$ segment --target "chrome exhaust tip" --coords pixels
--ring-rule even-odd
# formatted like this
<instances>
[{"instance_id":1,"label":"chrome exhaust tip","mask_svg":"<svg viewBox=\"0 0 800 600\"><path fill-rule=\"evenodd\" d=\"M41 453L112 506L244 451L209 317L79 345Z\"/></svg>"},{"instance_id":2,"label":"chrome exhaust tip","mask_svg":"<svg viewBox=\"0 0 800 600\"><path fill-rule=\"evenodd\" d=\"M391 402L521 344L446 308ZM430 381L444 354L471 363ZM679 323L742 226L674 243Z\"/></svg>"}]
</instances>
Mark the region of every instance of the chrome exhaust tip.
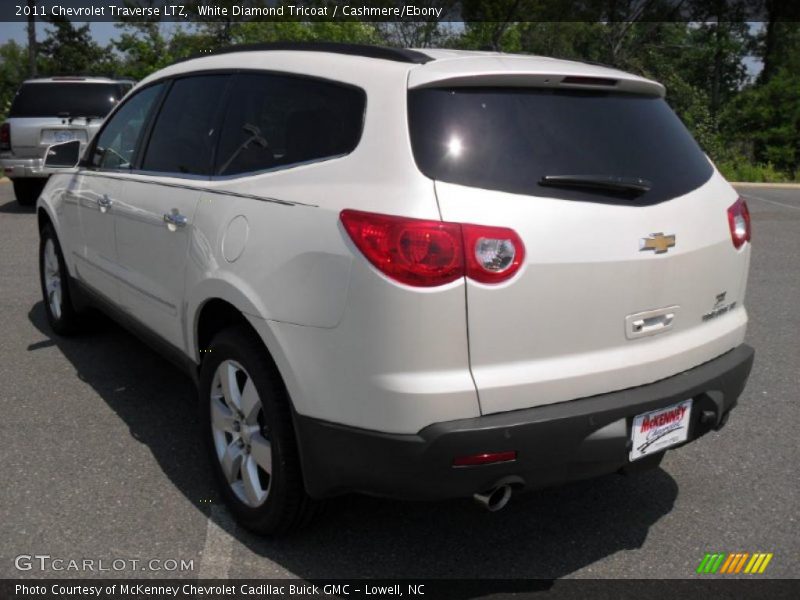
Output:
<instances>
[{"instance_id":1,"label":"chrome exhaust tip","mask_svg":"<svg viewBox=\"0 0 800 600\"><path fill-rule=\"evenodd\" d=\"M504 484L482 493L476 493L472 496L479 505L491 512L496 512L504 508L508 503L512 494L512 489L510 485Z\"/></svg>"}]
</instances>

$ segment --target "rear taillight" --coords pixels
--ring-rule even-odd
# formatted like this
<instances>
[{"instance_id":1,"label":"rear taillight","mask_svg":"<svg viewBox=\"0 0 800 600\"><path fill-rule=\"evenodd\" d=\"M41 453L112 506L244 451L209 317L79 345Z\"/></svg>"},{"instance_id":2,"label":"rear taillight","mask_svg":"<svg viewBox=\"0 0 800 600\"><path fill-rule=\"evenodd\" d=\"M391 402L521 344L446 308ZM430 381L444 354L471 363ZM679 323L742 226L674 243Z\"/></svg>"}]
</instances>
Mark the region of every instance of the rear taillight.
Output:
<instances>
[{"instance_id":1,"label":"rear taillight","mask_svg":"<svg viewBox=\"0 0 800 600\"><path fill-rule=\"evenodd\" d=\"M751 221L749 211L746 202L740 198L727 209L728 219L733 245L737 249L741 248L745 242L751 241Z\"/></svg>"},{"instance_id":2,"label":"rear taillight","mask_svg":"<svg viewBox=\"0 0 800 600\"><path fill-rule=\"evenodd\" d=\"M464 273L464 264L460 225L436 221L411 219L344 209L340 216L343 224L351 239L368 260L383 273L398 281L409 285L428 287L442 285L462 277Z\"/></svg>"},{"instance_id":3,"label":"rear taillight","mask_svg":"<svg viewBox=\"0 0 800 600\"><path fill-rule=\"evenodd\" d=\"M524 256L524 247L520 238L513 230L505 228L415 219L349 210L341 211L341 219L345 229L357 247L372 264L388 277L412 286L431 287L442 285L465 276L482 283L499 283L509 279L520 269Z\"/></svg>"},{"instance_id":4,"label":"rear taillight","mask_svg":"<svg viewBox=\"0 0 800 600\"><path fill-rule=\"evenodd\" d=\"M6 122L0 125L0 151L6 151L11 150L11 143L10 124Z\"/></svg>"}]
</instances>

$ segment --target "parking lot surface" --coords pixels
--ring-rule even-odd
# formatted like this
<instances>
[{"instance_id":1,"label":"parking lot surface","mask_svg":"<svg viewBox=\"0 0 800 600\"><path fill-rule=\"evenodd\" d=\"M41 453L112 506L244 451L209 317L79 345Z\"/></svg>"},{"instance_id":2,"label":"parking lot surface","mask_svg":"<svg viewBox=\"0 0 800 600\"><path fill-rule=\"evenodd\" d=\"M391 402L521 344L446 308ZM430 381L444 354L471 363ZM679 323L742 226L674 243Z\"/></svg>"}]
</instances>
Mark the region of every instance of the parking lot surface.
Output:
<instances>
[{"instance_id":1,"label":"parking lot surface","mask_svg":"<svg viewBox=\"0 0 800 600\"><path fill-rule=\"evenodd\" d=\"M354 496L334 499L311 527L292 538L275 541L256 537L236 527L220 502L199 440L194 391L190 380L124 330L100 317L88 334L68 340L54 336L45 320L37 273L37 232L35 212L17 206L9 183L0 184L0 470L0 577L66 577L111 575L129 577L296 577L305 579L362 577L409 578L691 578L705 552L770 552L775 555L763 577L797 577L800 564L800 476L800 442L800 189L741 188L753 216L753 251L747 305L750 316L748 342L758 351L750 382L726 428L667 455L660 469L634 477L613 476L556 489L514 496L508 508L494 515L481 510L470 500L442 503L404 503ZM125 570L111 573L15 569L15 556L38 554L68 559L128 560ZM168 572L141 566L150 559L193 561L191 570Z\"/></svg>"}]
</instances>

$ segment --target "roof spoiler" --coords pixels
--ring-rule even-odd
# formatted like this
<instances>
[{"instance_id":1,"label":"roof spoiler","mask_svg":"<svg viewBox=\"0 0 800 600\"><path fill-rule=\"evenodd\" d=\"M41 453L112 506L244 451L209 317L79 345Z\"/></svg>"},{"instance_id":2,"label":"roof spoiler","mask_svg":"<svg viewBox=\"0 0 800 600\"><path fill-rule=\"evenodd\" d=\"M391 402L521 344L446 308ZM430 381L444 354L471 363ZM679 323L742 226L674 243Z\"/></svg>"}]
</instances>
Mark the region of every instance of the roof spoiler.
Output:
<instances>
[{"instance_id":1,"label":"roof spoiler","mask_svg":"<svg viewBox=\"0 0 800 600\"><path fill-rule=\"evenodd\" d=\"M471 57L467 59L445 59L412 70L409 76L409 88L442 87L530 87L568 89L580 89L590 91L613 91L661 97L665 96L665 88L660 83L620 71L577 63L543 60L535 58L502 56L504 57Z\"/></svg>"}]
</instances>

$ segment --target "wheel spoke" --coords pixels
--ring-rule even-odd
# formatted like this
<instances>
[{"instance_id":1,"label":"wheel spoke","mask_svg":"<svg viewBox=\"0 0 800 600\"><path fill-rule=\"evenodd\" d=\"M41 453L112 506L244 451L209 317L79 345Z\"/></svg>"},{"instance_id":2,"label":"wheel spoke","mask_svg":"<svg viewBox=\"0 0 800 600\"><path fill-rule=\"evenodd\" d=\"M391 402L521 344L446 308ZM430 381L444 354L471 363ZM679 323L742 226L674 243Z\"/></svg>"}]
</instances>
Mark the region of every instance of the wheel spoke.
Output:
<instances>
[{"instance_id":1,"label":"wheel spoke","mask_svg":"<svg viewBox=\"0 0 800 600\"><path fill-rule=\"evenodd\" d=\"M262 500L264 495L258 475L256 463L252 456L246 456L243 462L241 471L242 477L243 491L248 502L252 505L258 505Z\"/></svg>"},{"instance_id":2,"label":"wheel spoke","mask_svg":"<svg viewBox=\"0 0 800 600\"><path fill-rule=\"evenodd\" d=\"M53 291L49 295L50 305L50 309L56 319L61 319L61 290L57 287L54 286Z\"/></svg>"},{"instance_id":3,"label":"wheel spoke","mask_svg":"<svg viewBox=\"0 0 800 600\"><path fill-rule=\"evenodd\" d=\"M232 433L234 432L233 423L233 413L222 399L212 399L211 404L211 412L212 424L215 429Z\"/></svg>"},{"instance_id":4,"label":"wheel spoke","mask_svg":"<svg viewBox=\"0 0 800 600\"><path fill-rule=\"evenodd\" d=\"M252 435L250 440L251 448L251 455L254 460L266 473L271 475L272 471L272 455L271 442L258 433Z\"/></svg>"},{"instance_id":5,"label":"wheel spoke","mask_svg":"<svg viewBox=\"0 0 800 600\"><path fill-rule=\"evenodd\" d=\"M238 439L231 441L222 457L221 462L222 469L228 482L231 483L235 482L239 477L241 469L243 456L243 451Z\"/></svg>"},{"instance_id":6,"label":"wheel spoke","mask_svg":"<svg viewBox=\"0 0 800 600\"><path fill-rule=\"evenodd\" d=\"M240 410L241 396L236 375L238 370L234 364L230 362L224 362L220 368L220 380L223 394L225 401L229 408L235 411Z\"/></svg>"},{"instance_id":7,"label":"wheel spoke","mask_svg":"<svg viewBox=\"0 0 800 600\"><path fill-rule=\"evenodd\" d=\"M57 267L54 254L53 246L51 242L48 242L45 252L45 269L48 274L52 275L57 272Z\"/></svg>"},{"instance_id":8,"label":"wheel spoke","mask_svg":"<svg viewBox=\"0 0 800 600\"><path fill-rule=\"evenodd\" d=\"M248 377L241 395L240 402L240 407L246 423L251 425L256 424L258 415L261 405L258 393L252 379Z\"/></svg>"}]
</instances>

